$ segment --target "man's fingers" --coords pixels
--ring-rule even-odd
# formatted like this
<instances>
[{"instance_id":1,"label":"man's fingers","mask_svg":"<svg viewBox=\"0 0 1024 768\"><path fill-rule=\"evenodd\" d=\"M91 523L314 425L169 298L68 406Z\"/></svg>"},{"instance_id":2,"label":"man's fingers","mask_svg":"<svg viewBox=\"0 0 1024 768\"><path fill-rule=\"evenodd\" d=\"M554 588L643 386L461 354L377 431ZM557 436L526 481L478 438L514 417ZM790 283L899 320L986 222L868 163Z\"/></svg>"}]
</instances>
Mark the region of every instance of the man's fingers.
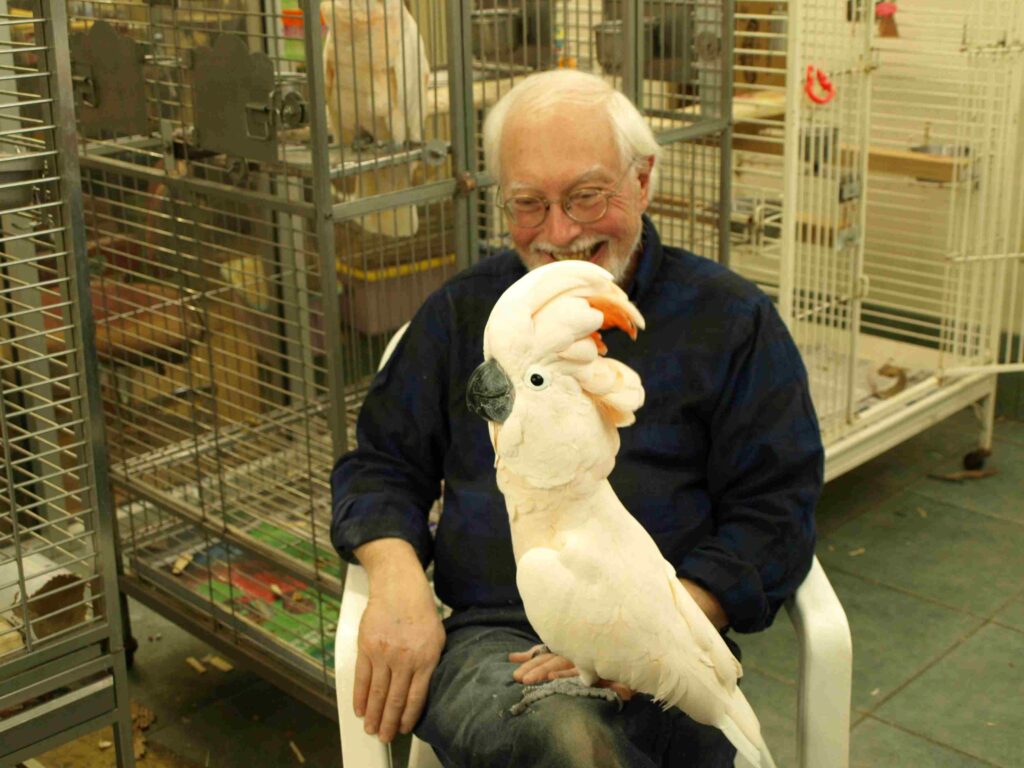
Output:
<instances>
[{"instance_id":1,"label":"man's fingers","mask_svg":"<svg viewBox=\"0 0 1024 768\"><path fill-rule=\"evenodd\" d=\"M378 732L379 739L385 743L390 742L396 734L405 708L410 684L411 672L397 672L393 670L385 700Z\"/></svg>"},{"instance_id":2,"label":"man's fingers","mask_svg":"<svg viewBox=\"0 0 1024 768\"><path fill-rule=\"evenodd\" d=\"M428 694L431 671L419 670L412 678L409 688L404 711L402 715L399 728L401 733L406 734L412 732L424 708Z\"/></svg>"},{"instance_id":3,"label":"man's fingers","mask_svg":"<svg viewBox=\"0 0 1024 768\"><path fill-rule=\"evenodd\" d=\"M379 663L374 665L369 690L364 717L364 731L369 734L376 734L380 726L381 718L390 684L390 670L386 665Z\"/></svg>"},{"instance_id":4,"label":"man's fingers","mask_svg":"<svg viewBox=\"0 0 1024 768\"><path fill-rule=\"evenodd\" d=\"M532 659L520 665L513 673L513 679L520 683L531 684L548 679L551 673L574 668L572 662L562 657L551 654L546 654Z\"/></svg>"},{"instance_id":5,"label":"man's fingers","mask_svg":"<svg viewBox=\"0 0 1024 768\"><path fill-rule=\"evenodd\" d=\"M368 657L364 652L358 651L357 656L354 679L353 696L353 708L357 717L364 717L372 672L372 666Z\"/></svg>"},{"instance_id":6,"label":"man's fingers","mask_svg":"<svg viewBox=\"0 0 1024 768\"><path fill-rule=\"evenodd\" d=\"M513 678L521 683L524 677L533 673L534 671L548 663L553 659L558 658L551 654L545 654L530 658L522 662L513 673Z\"/></svg>"},{"instance_id":7,"label":"man's fingers","mask_svg":"<svg viewBox=\"0 0 1024 768\"><path fill-rule=\"evenodd\" d=\"M550 653L546 645L542 644L538 644L525 651L517 652L513 652L509 654L509 661L513 663L522 663L541 655Z\"/></svg>"}]
</instances>

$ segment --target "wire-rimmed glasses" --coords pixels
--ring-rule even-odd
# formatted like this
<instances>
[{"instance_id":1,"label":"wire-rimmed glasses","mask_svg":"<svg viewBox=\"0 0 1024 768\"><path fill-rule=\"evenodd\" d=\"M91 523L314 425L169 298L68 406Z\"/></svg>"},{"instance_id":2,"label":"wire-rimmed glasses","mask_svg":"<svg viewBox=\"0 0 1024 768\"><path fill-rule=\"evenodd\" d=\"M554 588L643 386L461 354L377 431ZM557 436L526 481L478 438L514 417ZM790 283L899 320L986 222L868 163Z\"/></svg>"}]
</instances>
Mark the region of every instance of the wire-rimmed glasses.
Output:
<instances>
[{"instance_id":1,"label":"wire-rimmed glasses","mask_svg":"<svg viewBox=\"0 0 1024 768\"><path fill-rule=\"evenodd\" d=\"M585 224L593 223L601 219L607 212L609 200L618 195L623 181L632 169L631 165L611 190L601 187L584 186L575 189L559 200L550 200L542 196L529 194L516 194L502 201L500 187L498 191L499 206L515 225L524 228L537 228L543 224L552 205L558 203L569 218L578 223Z\"/></svg>"}]
</instances>

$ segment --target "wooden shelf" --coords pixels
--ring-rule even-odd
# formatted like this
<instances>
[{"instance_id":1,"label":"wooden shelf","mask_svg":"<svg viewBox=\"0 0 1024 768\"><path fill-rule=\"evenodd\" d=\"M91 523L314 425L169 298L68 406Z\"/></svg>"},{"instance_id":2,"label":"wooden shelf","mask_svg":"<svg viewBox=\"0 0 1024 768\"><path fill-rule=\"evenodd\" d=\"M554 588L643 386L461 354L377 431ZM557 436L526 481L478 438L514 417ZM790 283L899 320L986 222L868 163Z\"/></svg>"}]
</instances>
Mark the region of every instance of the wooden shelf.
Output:
<instances>
[{"instance_id":1,"label":"wooden shelf","mask_svg":"<svg viewBox=\"0 0 1024 768\"><path fill-rule=\"evenodd\" d=\"M962 178L971 161L971 157L961 156L950 156L873 146L869 150L868 171L908 176L921 180L945 183L950 183ZM783 142L752 134L734 134L733 149L772 155L781 155L783 150ZM849 145L843 145L843 152L854 153L854 148Z\"/></svg>"}]
</instances>

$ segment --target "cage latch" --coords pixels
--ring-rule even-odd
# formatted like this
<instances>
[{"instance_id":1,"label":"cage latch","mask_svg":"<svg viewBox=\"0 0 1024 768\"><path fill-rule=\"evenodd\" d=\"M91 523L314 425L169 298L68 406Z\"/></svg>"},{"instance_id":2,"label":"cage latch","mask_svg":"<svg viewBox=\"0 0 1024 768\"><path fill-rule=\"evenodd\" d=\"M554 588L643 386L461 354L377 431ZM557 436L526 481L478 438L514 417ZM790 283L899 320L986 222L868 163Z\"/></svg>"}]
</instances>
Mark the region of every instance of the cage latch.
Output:
<instances>
[{"instance_id":1,"label":"cage latch","mask_svg":"<svg viewBox=\"0 0 1024 768\"><path fill-rule=\"evenodd\" d=\"M272 90L265 102L247 102L245 106L245 128L247 137L260 141L269 141L273 139L275 116L271 106L275 94Z\"/></svg>"},{"instance_id":2,"label":"cage latch","mask_svg":"<svg viewBox=\"0 0 1024 768\"><path fill-rule=\"evenodd\" d=\"M246 137L260 141L272 141L276 129L295 129L308 123L308 112L305 101L298 89L278 87L270 91L266 100L261 102L253 101L245 103Z\"/></svg>"},{"instance_id":3,"label":"cage latch","mask_svg":"<svg viewBox=\"0 0 1024 768\"><path fill-rule=\"evenodd\" d=\"M72 79L75 105L97 108L99 103L95 81L93 77L91 65L78 62L74 62Z\"/></svg>"}]
</instances>

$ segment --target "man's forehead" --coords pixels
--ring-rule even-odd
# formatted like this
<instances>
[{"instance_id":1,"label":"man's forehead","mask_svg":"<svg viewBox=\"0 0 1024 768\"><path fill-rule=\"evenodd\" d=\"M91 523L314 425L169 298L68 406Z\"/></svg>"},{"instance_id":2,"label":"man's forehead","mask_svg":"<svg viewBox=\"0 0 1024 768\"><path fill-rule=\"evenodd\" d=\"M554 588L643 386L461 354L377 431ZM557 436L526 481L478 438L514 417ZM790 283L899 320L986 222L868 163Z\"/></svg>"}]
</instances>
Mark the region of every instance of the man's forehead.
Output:
<instances>
[{"instance_id":1,"label":"man's forehead","mask_svg":"<svg viewBox=\"0 0 1024 768\"><path fill-rule=\"evenodd\" d=\"M610 183L621 176L621 160L614 136L614 130L606 111L593 105L574 105L573 110L549 107L534 111L524 108L509 115L503 131L499 150L501 158L501 186L507 190L515 188L544 188L552 194L583 183Z\"/></svg>"},{"instance_id":2,"label":"man's forehead","mask_svg":"<svg viewBox=\"0 0 1024 768\"><path fill-rule=\"evenodd\" d=\"M513 162L508 168L503 169L506 180L504 185L507 190L512 191L519 189L533 189L551 184L567 188L589 183L607 183L613 181L616 177L614 170L601 163L597 163L582 169L573 169L567 173L551 168L543 168L532 173L521 173Z\"/></svg>"}]
</instances>

